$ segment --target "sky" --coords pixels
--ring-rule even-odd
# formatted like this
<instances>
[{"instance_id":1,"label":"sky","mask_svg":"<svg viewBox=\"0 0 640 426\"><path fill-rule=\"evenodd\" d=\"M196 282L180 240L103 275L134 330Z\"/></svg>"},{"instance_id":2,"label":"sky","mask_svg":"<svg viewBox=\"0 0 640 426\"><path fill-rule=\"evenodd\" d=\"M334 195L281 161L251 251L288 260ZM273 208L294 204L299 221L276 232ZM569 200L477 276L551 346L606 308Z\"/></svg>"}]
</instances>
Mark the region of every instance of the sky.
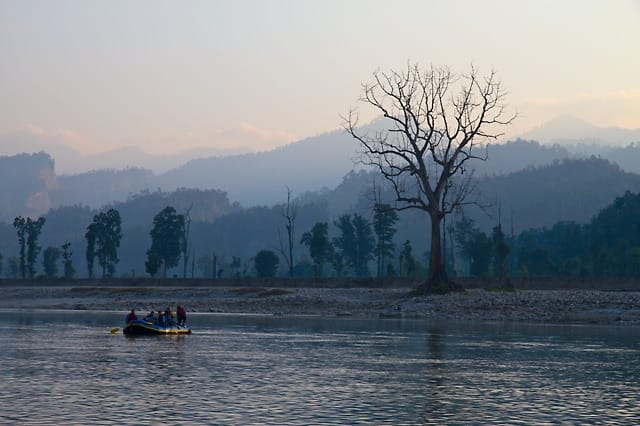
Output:
<instances>
[{"instance_id":1,"label":"sky","mask_svg":"<svg viewBox=\"0 0 640 426\"><path fill-rule=\"evenodd\" d=\"M484 1L270 0L197 1L127 0L97 1L73 0L0 0L0 136L18 132L29 132L44 137L58 138L84 154L133 145L152 153L172 153L198 147L264 150L342 127L341 114L358 107L363 121L375 118L359 101L362 83L371 81L373 71L400 70L410 62L426 66L449 66L456 72L468 71L472 63L482 75L495 70L508 94L507 102L520 116L507 132L515 136L559 115L573 115L600 126L640 127L640 0L565 1Z\"/></svg>"}]
</instances>

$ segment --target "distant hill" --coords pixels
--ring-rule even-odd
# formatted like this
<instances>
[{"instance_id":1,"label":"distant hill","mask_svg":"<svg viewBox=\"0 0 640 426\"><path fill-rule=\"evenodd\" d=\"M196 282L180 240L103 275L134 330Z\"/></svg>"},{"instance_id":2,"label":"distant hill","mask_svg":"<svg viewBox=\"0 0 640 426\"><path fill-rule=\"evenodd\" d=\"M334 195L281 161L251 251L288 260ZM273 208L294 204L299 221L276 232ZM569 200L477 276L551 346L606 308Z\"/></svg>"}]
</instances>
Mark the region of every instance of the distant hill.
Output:
<instances>
[{"instance_id":1,"label":"distant hill","mask_svg":"<svg viewBox=\"0 0 640 426\"><path fill-rule=\"evenodd\" d=\"M23 154L12 156L0 156L0 221L12 222L15 217L21 215L25 216L38 215L45 213L51 206L50 193L57 187L57 179L53 159L47 154L42 152L34 154Z\"/></svg>"},{"instance_id":2,"label":"distant hill","mask_svg":"<svg viewBox=\"0 0 640 426\"><path fill-rule=\"evenodd\" d=\"M488 176L480 180L479 189L484 200L493 204L490 217L476 210L472 215L482 227L488 230L497 223L499 208L502 222L506 229L510 227L512 216L514 229L516 233L529 228L549 227L557 222L569 220L579 223L587 223L601 210L627 191L640 192L640 175L623 171L619 166L604 159L593 157L588 159L566 159L557 161L552 164L529 168L506 175Z\"/></svg>"},{"instance_id":3,"label":"distant hill","mask_svg":"<svg viewBox=\"0 0 640 426\"><path fill-rule=\"evenodd\" d=\"M231 198L245 205L271 204L285 198L287 186L295 193L311 190L318 190L324 187L334 187L347 172L354 168L353 160L356 156L357 146L351 138L342 131L335 131L309 138L265 152L224 157L215 157L193 160L180 167L158 176L157 184L164 189L170 190L180 187L219 188L229 193Z\"/></svg>"},{"instance_id":4,"label":"distant hill","mask_svg":"<svg viewBox=\"0 0 640 426\"><path fill-rule=\"evenodd\" d=\"M72 147L60 136L51 136L35 130L33 131L19 131L0 135L0 155L11 156L23 153L48 152L56 161L56 167L57 173L67 175L84 173L100 169L144 168L159 173L178 167L191 159L205 157L235 155L248 152L248 148L222 149L204 147L186 150L175 154L158 155L149 153L139 148L133 147L126 147L89 155L83 155Z\"/></svg>"},{"instance_id":5,"label":"distant hill","mask_svg":"<svg viewBox=\"0 0 640 426\"><path fill-rule=\"evenodd\" d=\"M50 194L53 208L79 204L95 208L118 201L123 201L131 196L154 187L155 183L155 176L151 171L139 168L127 168L122 170L105 169L73 175L63 175L58 177L58 185Z\"/></svg>"},{"instance_id":6,"label":"distant hill","mask_svg":"<svg viewBox=\"0 0 640 426\"><path fill-rule=\"evenodd\" d=\"M17 214L41 214L51 208L73 205L85 205L92 208L98 208L107 204L125 201L129 197L142 191L171 191L180 188L219 189L225 191L230 199L245 206L272 205L285 199L287 186L294 194L315 193L340 185L344 176L359 167L353 160L358 156L358 145L342 131L335 131L316 136L269 151L259 153L205 158L190 161L185 165L161 174L139 167L126 168L127 160L121 160L122 167L115 169L103 169L70 175L57 173L58 161L45 154L50 162L47 181L35 195L30 185L22 186L11 185L0 192L0 206L5 203L4 213L0 213L0 220L9 220ZM487 147L489 160L472 163L478 177L513 173L532 166L536 167L551 164L558 160L588 158L593 154L619 164L623 170L640 173L640 144L612 147L600 145L548 145L522 139L509 142L493 144ZM10 162L19 162L19 156L1 157L6 164L2 172L7 185L31 175L43 182L41 173L32 174L32 165L9 167ZM121 157L135 156L132 151L122 151ZM377 123L373 122L368 128L375 130Z\"/></svg>"},{"instance_id":7,"label":"distant hill","mask_svg":"<svg viewBox=\"0 0 640 426\"><path fill-rule=\"evenodd\" d=\"M620 167L604 159L593 157L588 159L569 159L557 160L551 164L527 168L513 173L497 175L488 175L478 178L478 195L483 205L487 206L485 213L476 207L467 207L467 213L486 231L497 224L499 213L503 224L510 226L511 217L513 213L514 230L518 232L525 229L551 226L559 221L571 220L580 223L586 223L603 208L627 191L640 192L640 175L623 171ZM328 203L330 214L335 216L346 211L365 213L372 205L371 187L376 175L372 172L348 174L334 190L321 193L315 198L310 194L305 194L304 199L316 201L323 199ZM383 193L383 197L386 201L392 200L392 193ZM378 185L384 183L378 178Z\"/></svg>"},{"instance_id":8,"label":"distant hill","mask_svg":"<svg viewBox=\"0 0 640 426\"><path fill-rule=\"evenodd\" d=\"M519 136L523 139L534 140L547 144L575 145L576 144L592 144L608 146L625 146L632 143L640 142L640 129L627 129L615 127L599 127L578 118L570 116L561 116L555 118L544 124Z\"/></svg>"}]
</instances>

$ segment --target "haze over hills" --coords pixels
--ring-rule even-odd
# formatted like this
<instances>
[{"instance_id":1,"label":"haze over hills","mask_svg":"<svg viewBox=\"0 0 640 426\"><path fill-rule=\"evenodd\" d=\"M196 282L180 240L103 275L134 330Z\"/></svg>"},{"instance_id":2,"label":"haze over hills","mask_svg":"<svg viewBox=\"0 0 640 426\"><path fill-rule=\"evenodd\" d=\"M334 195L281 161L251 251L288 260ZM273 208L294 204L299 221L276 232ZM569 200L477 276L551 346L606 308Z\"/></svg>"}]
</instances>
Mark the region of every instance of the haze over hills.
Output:
<instances>
[{"instance_id":1,"label":"haze over hills","mask_svg":"<svg viewBox=\"0 0 640 426\"><path fill-rule=\"evenodd\" d=\"M181 166L162 173L146 168L124 166L134 162L138 154L145 155L141 150L128 149L97 156L92 161L108 165L118 161L119 167L98 169L78 174L60 174L58 158L42 153L36 162L34 156L2 157L5 166L0 172L6 184L0 197L3 208L1 220L9 220L19 214L40 215L49 209L69 205L86 205L95 209L110 203L121 202L142 191L172 191L179 188L215 189L225 191L232 202L238 202L246 207L258 205L272 205L285 199L287 186L295 195L332 189L339 185L346 174L358 167L356 163L358 145L340 129L263 152L193 159ZM586 158L595 155L618 164L624 171L640 173L640 144L629 144L625 146L608 146L579 143L574 145L552 145L519 139L506 143L488 145L488 162L475 161L476 176L508 174L531 167L543 166L565 159ZM57 141L26 132L16 136L19 146L26 150L40 146L40 142L48 142L50 148L56 148ZM582 121L565 118L548 123L548 127L560 129L562 123L573 123L574 128L586 125ZM31 184L16 186L9 183L24 180L29 176ZM377 124L375 120L363 129L375 132ZM11 167L12 158L23 166ZM626 131L626 135L634 135L634 131ZM6 136L0 140L6 144L8 140ZM595 126L585 126L595 132ZM65 151L68 159L71 151Z\"/></svg>"},{"instance_id":2,"label":"haze over hills","mask_svg":"<svg viewBox=\"0 0 640 426\"><path fill-rule=\"evenodd\" d=\"M355 167L353 161L357 154L357 147L351 138L342 131L333 131L290 144L265 152L224 157L213 157L193 160L180 167L158 176L157 182L159 187L169 190L184 187L217 188L227 191L233 199L244 205L271 204L285 198L287 186L295 193L318 190L324 187L335 187L345 174Z\"/></svg>"},{"instance_id":3,"label":"haze over hills","mask_svg":"<svg viewBox=\"0 0 640 426\"><path fill-rule=\"evenodd\" d=\"M215 180L222 172L213 171L216 167L229 168L229 164L238 164L241 168L251 164L259 169L258 160L295 171L298 163L307 164L298 168L317 175L304 178L314 187L331 186L352 167L351 159L355 156L356 149L355 142L345 135L341 129L314 136L269 151L253 152L247 147L224 148L202 147L168 155L154 154L132 146L110 150L95 154L81 154L64 135L49 135L38 129L33 128L0 135L0 155L12 155L44 151L54 157L57 175L71 175L104 169L143 168L160 175L166 173L166 177L160 179L166 188L204 184L208 180ZM519 136L520 139L537 141L549 145L558 144L574 153L588 156L593 154L608 157L607 153L609 149L625 147L630 144L640 142L640 129L626 129L614 127L599 127L577 118L569 116L559 116ZM320 177L315 162L309 160L316 157L321 161L330 159L326 175ZM326 182L319 181L338 168L341 173ZM377 125L375 120L363 128L375 131ZM232 159L225 166L223 158ZM281 176L278 186L287 179Z\"/></svg>"},{"instance_id":4,"label":"haze over hills","mask_svg":"<svg viewBox=\"0 0 640 426\"><path fill-rule=\"evenodd\" d=\"M601 145L605 147L619 147L634 143L640 142L640 129L627 129L616 127L598 127L584 120L568 115L559 116L529 131L518 136L523 139L534 140L546 144L550 144L573 145L577 144L596 145Z\"/></svg>"},{"instance_id":5,"label":"haze over hills","mask_svg":"<svg viewBox=\"0 0 640 426\"><path fill-rule=\"evenodd\" d=\"M49 135L37 130L24 130L0 135L0 155L9 156L24 153L46 152L55 159L56 171L59 175L70 175L105 169L114 169L119 170L131 167L147 169L156 173L161 173L177 167L193 159L220 156L227 156L247 153L251 150L245 147L227 148L220 148L204 147L186 150L173 154L153 154L132 146L110 150L95 154L83 154L76 150L71 145L62 135Z\"/></svg>"}]
</instances>

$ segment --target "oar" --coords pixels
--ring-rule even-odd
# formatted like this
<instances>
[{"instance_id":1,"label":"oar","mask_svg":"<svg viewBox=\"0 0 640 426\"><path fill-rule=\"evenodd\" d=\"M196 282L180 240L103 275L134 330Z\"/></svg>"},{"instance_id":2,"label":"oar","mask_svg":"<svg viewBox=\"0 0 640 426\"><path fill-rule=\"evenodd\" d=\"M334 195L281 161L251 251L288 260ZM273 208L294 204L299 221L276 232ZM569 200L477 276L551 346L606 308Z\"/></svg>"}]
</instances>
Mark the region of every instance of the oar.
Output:
<instances>
[{"instance_id":1,"label":"oar","mask_svg":"<svg viewBox=\"0 0 640 426\"><path fill-rule=\"evenodd\" d=\"M118 332L119 331L119 327L115 327L111 329L110 332L112 334L114 334Z\"/></svg>"}]
</instances>

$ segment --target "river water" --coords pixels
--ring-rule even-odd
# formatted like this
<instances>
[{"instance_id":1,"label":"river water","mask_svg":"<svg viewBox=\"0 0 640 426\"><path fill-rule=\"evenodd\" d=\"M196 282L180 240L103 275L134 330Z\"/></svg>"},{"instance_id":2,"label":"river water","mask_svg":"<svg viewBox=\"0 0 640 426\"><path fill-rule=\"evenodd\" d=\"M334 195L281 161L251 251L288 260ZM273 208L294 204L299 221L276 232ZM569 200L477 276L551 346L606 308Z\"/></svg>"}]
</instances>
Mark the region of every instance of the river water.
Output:
<instances>
[{"instance_id":1,"label":"river water","mask_svg":"<svg viewBox=\"0 0 640 426\"><path fill-rule=\"evenodd\" d=\"M188 317L195 334L187 336L126 337L108 330L121 325L125 312L23 311L0 311L0 424L250 424L299 425L322 424L340 425L367 424L411 425L420 424L640 424L640 329L635 327L597 326L561 326L481 323L433 323L429 321L334 319L193 314Z\"/></svg>"}]
</instances>

